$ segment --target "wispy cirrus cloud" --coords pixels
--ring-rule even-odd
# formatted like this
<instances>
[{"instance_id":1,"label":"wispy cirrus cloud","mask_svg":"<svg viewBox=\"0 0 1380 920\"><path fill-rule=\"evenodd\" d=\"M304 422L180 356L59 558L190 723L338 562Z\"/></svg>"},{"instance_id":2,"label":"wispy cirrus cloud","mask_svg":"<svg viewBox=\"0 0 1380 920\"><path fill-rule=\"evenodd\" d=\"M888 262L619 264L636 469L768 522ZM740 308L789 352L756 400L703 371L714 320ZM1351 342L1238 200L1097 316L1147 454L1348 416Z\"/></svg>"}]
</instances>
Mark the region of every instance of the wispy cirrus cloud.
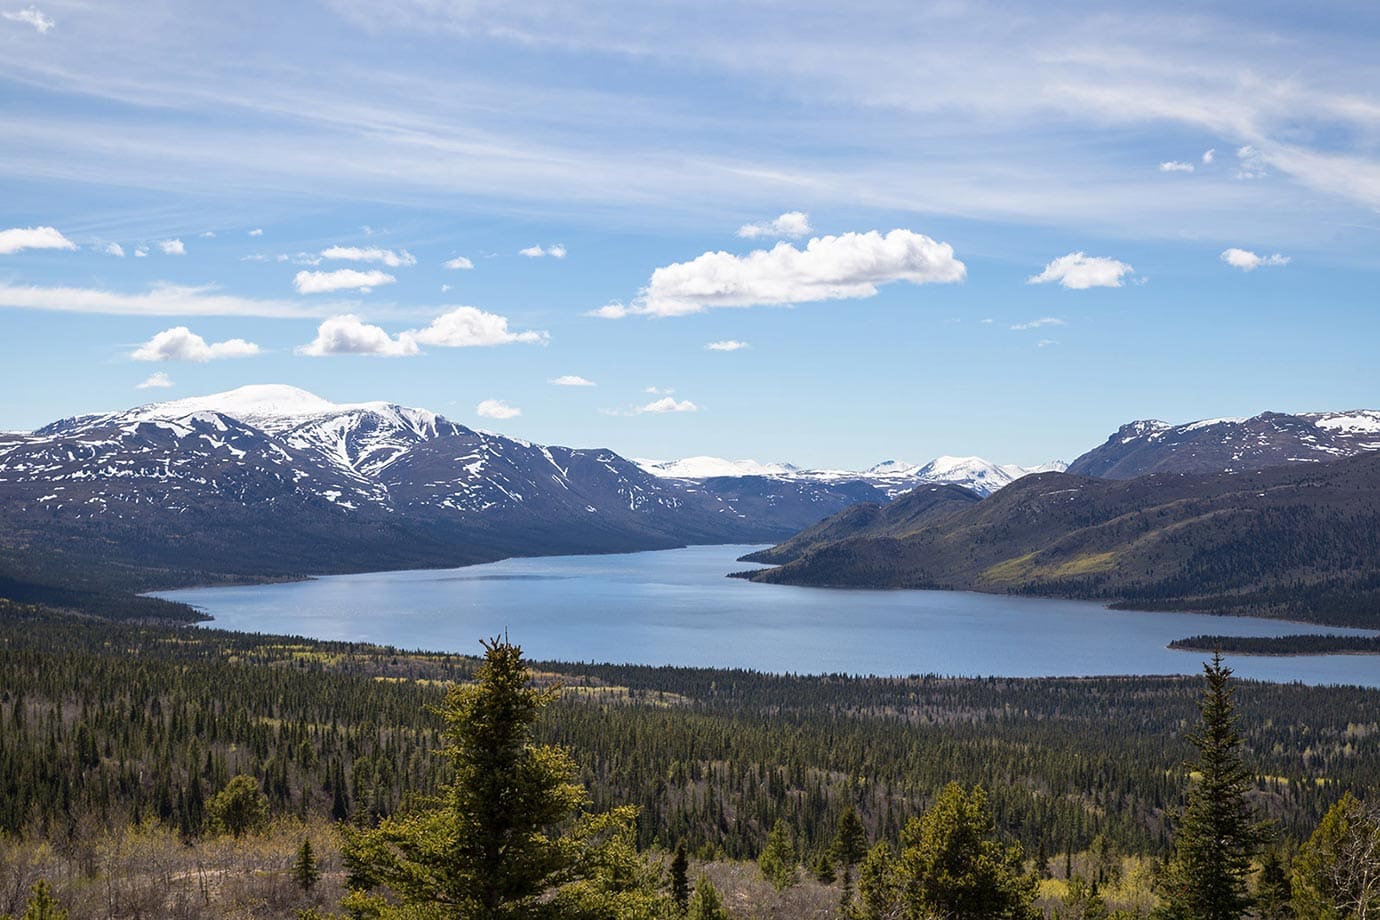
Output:
<instances>
[{"instance_id":1,"label":"wispy cirrus cloud","mask_svg":"<svg viewBox=\"0 0 1380 920\"><path fill-rule=\"evenodd\" d=\"M1159 172L1173 172L1192 173L1196 170L1194 164L1181 161L1167 161L1159 163Z\"/></svg>"},{"instance_id":2,"label":"wispy cirrus cloud","mask_svg":"<svg viewBox=\"0 0 1380 920\"><path fill-rule=\"evenodd\" d=\"M1014 331L1018 331L1034 329L1052 326L1063 326L1067 323L1062 319L1055 317L1043 317L1038 319L1022 323L1011 325L1009 328Z\"/></svg>"},{"instance_id":3,"label":"wispy cirrus cloud","mask_svg":"<svg viewBox=\"0 0 1380 920\"><path fill-rule=\"evenodd\" d=\"M344 290L352 290L367 292L377 287L396 282L395 277L380 270L360 271L352 269L341 269L333 271L300 271L294 277L293 284L298 293L305 294L329 293Z\"/></svg>"},{"instance_id":4,"label":"wispy cirrus cloud","mask_svg":"<svg viewBox=\"0 0 1380 920\"><path fill-rule=\"evenodd\" d=\"M56 22L36 7L31 6L21 10L7 11L0 11L0 17L6 20L31 26L41 34L45 34L56 26Z\"/></svg>"},{"instance_id":5,"label":"wispy cirrus cloud","mask_svg":"<svg viewBox=\"0 0 1380 920\"><path fill-rule=\"evenodd\" d=\"M95 314L150 316L242 316L284 318L306 318L323 316L341 309L339 304L309 305L298 301L248 298L219 292L214 286L191 286L157 282L145 292L129 293L101 289L58 286L26 286L0 283L0 308L11 308Z\"/></svg>"},{"instance_id":6,"label":"wispy cirrus cloud","mask_svg":"<svg viewBox=\"0 0 1380 920\"><path fill-rule=\"evenodd\" d=\"M336 245L320 251L320 258L330 260L343 260L381 263L389 267L404 267L416 265L417 259L405 249L398 251L376 247L347 247Z\"/></svg>"},{"instance_id":7,"label":"wispy cirrus cloud","mask_svg":"<svg viewBox=\"0 0 1380 920\"><path fill-rule=\"evenodd\" d=\"M708 343L703 347L707 350L723 352L731 352L749 348L751 347L748 342L737 340L722 340Z\"/></svg>"},{"instance_id":8,"label":"wispy cirrus cloud","mask_svg":"<svg viewBox=\"0 0 1380 920\"><path fill-rule=\"evenodd\" d=\"M631 305L609 304L588 314L615 320L628 315L677 316L718 308L794 304L827 300L868 298L876 294L880 285L901 281L917 284L961 282L967 274L964 264L955 258L951 246L910 230L896 229L884 235L877 231L812 238L802 250L784 241L769 250L756 250L743 257L723 251L707 252L691 261L659 267Z\"/></svg>"},{"instance_id":9,"label":"wispy cirrus cloud","mask_svg":"<svg viewBox=\"0 0 1380 920\"><path fill-rule=\"evenodd\" d=\"M184 361L202 363L218 359L257 356L261 350L257 344L238 338L209 344L202 336L193 333L187 326L178 326L160 332L131 353L131 359L138 361Z\"/></svg>"},{"instance_id":10,"label":"wispy cirrus cloud","mask_svg":"<svg viewBox=\"0 0 1380 920\"><path fill-rule=\"evenodd\" d=\"M77 246L51 225L25 228L12 228L0 231L0 255L12 254L25 250L38 249L75 250Z\"/></svg>"},{"instance_id":11,"label":"wispy cirrus cloud","mask_svg":"<svg viewBox=\"0 0 1380 920\"><path fill-rule=\"evenodd\" d=\"M1068 289L1082 290L1097 287L1122 287L1124 277L1134 271L1133 266L1112 258L1088 256L1079 250L1049 262L1043 271L1027 280L1028 285L1055 282Z\"/></svg>"}]
</instances>

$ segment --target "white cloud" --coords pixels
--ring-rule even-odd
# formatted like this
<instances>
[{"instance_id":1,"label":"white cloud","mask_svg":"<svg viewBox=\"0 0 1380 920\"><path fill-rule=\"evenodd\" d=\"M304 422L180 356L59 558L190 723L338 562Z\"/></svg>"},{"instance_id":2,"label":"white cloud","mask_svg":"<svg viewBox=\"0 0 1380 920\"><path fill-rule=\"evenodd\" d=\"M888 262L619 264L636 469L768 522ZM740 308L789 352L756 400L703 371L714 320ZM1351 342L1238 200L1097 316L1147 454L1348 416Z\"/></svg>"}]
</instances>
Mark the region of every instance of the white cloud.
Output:
<instances>
[{"instance_id":1,"label":"white cloud","mask_svg":"<svg viewBox=\"0 0 1380 920\"><path fill-rule=\"evenodd\" d=\"M645 393L653 395L668 395L674 393L674 388L663 388L655 386L649 386L644 389Z\"/></svg>"},{"instance_id":2,"label":"white cloud","mask_svg":"<svg viewBox=\"0 0 1380 920\"><path fill-rule=\"evenodd\" d=\"M519 250L520 255L530 258L552 257L558 259L563 259L567 254L566 246L558 243L545 247L538 244Z\"/></svg>"},{"instance_id":3,"label":"white cloud","mask_svg":"<svg viewBox=\"0 0 1380 920\"><path fill-rule=\"evenodd\" d=\"M612 302L596 309L586 312L584 316L607 319L620 319L630 314L631 310L620 302Z\"/></svg>"},{"instance_id":4,"label":"white cloud","mask_svg":"<svg viewBox=\"0 0 1380 920\"><path fill-rule=\"evenodd\" d=\"M452 289L452 285L447 283L440 286L441 293L447 293Z\"/></svg>"},{"instance_id":5,"label":"white cloud","mask_svg":"<svg viewBox=\"0 0 1380 920\"><path fill-rule=\"evenodd\" d=\"M1233 247L1221 252L1220 259L1225 263L1242 271L1249 272L1263 266L1281 266L1286 265L1291 261L1290 257L1277 253L1267 256L1260 256L1254 252Z\"/></svg>"},{"instance_id":6,"label":"white cloud","mask_svg":"<svg viewBox=\"0 0 1380 920\"><path fill-rule=\"evenodd\" d=\"M737 340L723 340L709 343L704 346L706 350L729 352L749 348L750 344L746 342Z\"/></svg>"},{"instance_id":7,"label":"white cloud","mask_svg":"<svg viewBox=\"0 0 1380 920\"><path fill-rule=\"evenodd\" d=\"M884 235L877 231L813 238L801 249L782 241L770 250L756 250L743 257L726 252L707 252L691 261L657 268L633 305L610 304L590 314L607 318L619 318L630 313L660 316L674 316L700 312L711 308L790 304L837 299L854 299L875 296L879 285L903 280L914 284L958 282L966 276L965 264L954 258L952 247L910 230L896 229Z\"/></svg>"},{"instance_id":8,"label":"white cloud","mask_svg":"<svg viewBox=\"0 0 1380 920\"><path fill-rule=\"evenodd\" d=\"M510 419L521 415L521 409L508 405L506 401L495 399L485 399L478 404L475 411L481 417L497 419Z\"/></svg>"},{"instance_id":9,"label":"white cloud","mask_svg":"<svg viewBox=\"0 0 1380 920\"><path fill-rule=\"evenodd\" d=\"M89 288L21 286L0 283L0 307L98 314L159 316L249 316L282 318L293 317L318 317L340 310L340 305L328 304L310 307L295 301L253 299L218 293L212 286L187 286L158 282L146 292L130 294Z\"/></svg>"},{"instance_id":10,"label":"white cloud","mask_svg":"<svg viewBox=\"0 0 1380 920\"><path fill-rule=\"evenodd\" d=\"M395 282L395 277L379 270L363 272L351 269L342 269L334 271L299 271L294 278L294 286L299 293L306 294L324 293L342 290L357 290L366 292L375 287Z\"/></svg>"},{"instance_id":11,"label":"white cloud","mask_svg":"<svg viewBox=\"0 0 1380 920\"><path fill-rule=\"evenodd\" d=\"M443 268L454 270L470 270L474 268L474 264L469 258L462 256L458 256L443 263Z\"/></svg>"},{"instance_id":12,"label":"white cloud","mask_svg":"<svg viewBox=\"0 0 1380 920\"><path fill-rule=\"evenodd\" d=\"M251 237L261 237L264 232L261 228L256 228L248 231L247 235Z\"/></svg>"},{"instance_id":13,"label":"white cloud","mask_svg":"<svg viewBox=\"0 0 1380 920\"><path fill-rule=\"evenodd\" d=\"M186 251L183 242L179 239L169 239L158 242L158 246L163 253L169 255L185 255Z\"/></svg>"},{"instance_id":14,"label":"white cloud","mask_svg":"<svg viewBox=\"0 0 1380 920\"><path fill-rule=\"evenodd\" d=\"M0 231L0 255L6 255L29 249L44 249L75 250L76 246L55 228L48 226L25 228L13 228Z\"/></svg>"},{"instance_id":15,"label":"white cloud","mask_svg":"<svg viewBox=\"0 0 1380 920\"><path fill-rule=\"evenodd\" d=\"M136 389L167 388L174 386L174 383L167 373L159 371L152 374L142 382L136 385Z\"/></svg>"},{"instance_id":16,"label":"white cloud","mask_svg":"<svg viewBox=\"0 0 1380 920\"><path fill-rule=\"evenodd\" d=\"M216 232L207 230L199 234L199 237L205 239L211 239L216 237Z\"/></svg>"},{"instance_id":17,"label":"white cloud","mask_svg":"<svg viewBox=\"0 0 1380 920\"><path fill-rule=\"evenodd\" d=\"M1010 326L1010 329L1018 331L1045 327L1050 326L1061 326L1066 325L1065 321L1056 317L1044 317L1039 319L1017 324Z\"/></svg>"},{"instance_id":18,"label":"white cloud","mask_svg":"<svg viewBox=\"0 0 1380 920\"><path fill-rule=\"evenodd\" d=\"M1214 161L1216 152L1214 147L1204 152L1201 157L1201 162L1205 165L1211 165Z\"/></svg>"},{"instance_id":19,"label":"white cloud","mask_svg":"<svg viewBox=\"0 0 1380 920\"><path fill-rule=\"evenodd\" d=\"M371 262L380 262L389 267L402 267L416 265L416 258L405 249L398 252L377 247L362 248L358 247L344 247L337 245L321 251L320 256L324 259Z\"/></svg>"},{"instance_id":20,"label":"white cloud","mask_svg":"<svg viewBox=\"0 0 1380 920\"><path fill-rule=\"evenodd\" d=\"M597 385L594 382L578 375L563 375L548 381L548 383L559 386L582 387L592 387Z\"/></svg>"},{"instance_id":21,"label":"white cloud","mask_svg":"<svg viewBox=\"0 0 1380 920\"><path fill-rule=\"evenodd\" d=\"M1238 159L1238 166L1234 174L1235 178L1246 180L1264 178L1268 173L1266 158L1258 149L1251 145L1246 145L1238 148L1236 152Z\"/></svg>"},{"instance_id":22,"label":"white cloud","mask_svg":"<svg viewBox=\"0 0 1380 920\"><path fill-rule=\"evenodd\" d=\"M755 239L764 237L781 238L799 238L807 236L813 232L807 212L791 211L782 214L773 220L744 225L738 229L737 234L740 238Z\"/></svg>"},{"instance_id":23,"label":"white cloud","mask_svg":"<svg viewBox=\"0 0 1380 920\"><path fill-rule=\"evenodd\" d=\"M145 258L149 255L149 251L146 246L140 245L134 251L134 256L137 258Z\"/></svg>"},{"instance_id":24,"label":"white cloud","mask_svg":"<svg viewBox=\"0 0 1380 920\"><path fill-rule=\"evenodd\" d=\"M56 25L55 21L35 7L31 6L24 10L0 12L0 16L7 20L31 25L41 34L45 34Z\"/></svg>"},{"instance_id":25,"label":"white cloud","mask_svg":"<svg viewBox=\"0 0 1380 920\"><path fill-rule=\"evenodd\" d=\"M297 353L312 356L343 355L348 354L402 357L420 354L422 345L441 347L485 347L516 343L544 343L550 339L545 331L511 332L506 317L461 305L437 317L427 326L419 330L407 330L392 336L380 327L366 323L357 316L351 314L330 317L320 324L316 340L297 349Z\"/></svg>"},{"instance_id":26,"label":"white cloud","mask_svg":"<svg viewBox=\"0 0 1380 920\"><path fill-rule=\"evenodd\" d=\"M178 326L166 330L155 335L131 354L132 359L138 361L188 361L202 363L215 359L248 357L261 353L258 345L238 338L215 343L210 343L184 326Z\"/></svg>"},{"instance_id":27,"label":"white cloud","mask_svg":"<svg viewBox=\"0 0 1380 920\"><path fill-rule=\"evenodd\" d=\"M122 246L116 242L110 242L105 244L101 247L101 251L109 255L120 257L125 257L125 252Z\"/></svg>"},{"instance_id":28,"label":"white cloud","mask_svg":"<svg viewBox=\"0 0 1380 920\"><path fill-rule=\"evenodd\" d=\"M459 306L438 317L422 330L402 334L411 337L421 344L445 347L478 347L517 343L544 343L549 340L549 334L543 331L510 332L507 318L469 306Z\"/></svg>"},{"instance_id":29,"label":"white cloud","mask_svg":"<svg viewBox=\"0 0 1380 920\"><path fill-rule=\"evenodd\" d=\"M1045 348L1059 344L1057 340L1045 338L1036 343L1036 348Z\"/></svg>"},{"instance_id":30,"label":"white cloud","mask_svg":"<svg viewBox=\"0 0 1380 920\"><path fill-rule=\"evenodd\" d=\"M634 410L635 414L643 414L647 413L656 414L693 412L699 411L699 406L688 400L676 400L669 395L660 399L643 405Z\"/></svg>"},{"instance_id":31,"label":"white cloud","mask_svg":"<svg viewBox=\"0 0 1380 920\"><path fill-rule=\"evenodd\" d=\"M1159 164L1159 170L1162 172L1182 172L1191 173L1195 171L1195 166L1190 163L1179 161L1166 161Z\"/></svg>"},{"instance_id":32,"label":"white cloud","mask_svg":"<svg viewBox=\"0 0 1380 920\"><path fill-rule=\"evenodd\" d=\"M316 357L336 355L369 355L389 357L402 357L416 355L420 350L415 340L405 333L395 338L380 327L363 322L358 316L347 314L328 318L320 324L316 338L310 343L295 350L299 354Z\"/></svg>"},{"instance_id":33,"label":"white cloud","mask_svg":"<svg viewBox=\"0 0 1380 920\"><path fill-rule=\"evenodd\" d=\"M1086 289L1096 287L1122 287L1122 277L1134 270L1130 265L1111 258L1091 257L1080 251L1063 256L1050 262L1041 273L1028 279L1027 283L1034 284L1056 281L1064 287L1071 289Z\"/></svg>"}]
</instances>

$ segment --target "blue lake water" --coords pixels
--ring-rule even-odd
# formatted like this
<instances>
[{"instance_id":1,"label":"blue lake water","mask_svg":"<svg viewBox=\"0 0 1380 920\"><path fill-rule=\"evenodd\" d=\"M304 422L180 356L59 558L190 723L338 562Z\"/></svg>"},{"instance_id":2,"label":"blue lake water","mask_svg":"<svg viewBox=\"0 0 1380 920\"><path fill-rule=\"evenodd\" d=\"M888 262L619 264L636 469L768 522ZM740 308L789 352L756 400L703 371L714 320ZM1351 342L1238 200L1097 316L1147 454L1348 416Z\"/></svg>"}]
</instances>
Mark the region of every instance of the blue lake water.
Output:
<instances>
[{"instance_id":1,"label":"blue lake water","mask_svg":"<svg viewBox=\"0 0 1380 920\"><path fill-rule=\"evenodd\" d=\"M464 568L329 576L297 583L160 592L161 596L195 605L214 617L213 626L242 631L292 634L321 639L374 642L402 648L477 653L480 640L506 631L531 659L750 668L770 672L980 676L1056 676L1200 673L1203 654L1167 650L1168 641L1197 634L1272 635L1305 632L1355 632L1279 621L1189 614L1112 611L1096 603L941 591L817 589L755 584L723 576L750 566L734 561L757 546L699 546L676 550L615 555L524 558ZM1380 685L1380 658L1372 656L1234 657L1228 660L1239 676L1264 680Z\"/></svg>"}]
</instances>

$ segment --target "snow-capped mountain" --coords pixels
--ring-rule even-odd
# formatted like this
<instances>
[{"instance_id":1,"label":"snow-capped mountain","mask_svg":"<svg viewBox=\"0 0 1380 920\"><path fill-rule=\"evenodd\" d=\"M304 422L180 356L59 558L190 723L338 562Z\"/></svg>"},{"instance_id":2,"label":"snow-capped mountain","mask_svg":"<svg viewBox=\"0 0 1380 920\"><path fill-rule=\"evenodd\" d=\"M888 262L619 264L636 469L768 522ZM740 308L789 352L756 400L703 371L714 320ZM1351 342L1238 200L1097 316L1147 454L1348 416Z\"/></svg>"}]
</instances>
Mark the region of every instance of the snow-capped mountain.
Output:
<instances>
[{"instance_id":1,"label":"snow-capped mountain","mask_svg":"<svg viewBox=\"0 0 1380 920\"><path fill-rule=\"evenodd\" d=\"M61 545L76 558L96 551L109 560L218 572L272 573L456 564L519 554L609 551L660 548L698 542L755 542L783 537L856 501L879 499L872 488L736 479L724 488L654 475L607 449L549 447L472 429L425 410L384 403L335 404L294 387L252 386L218 394L66 419L27 434L0 435L0 520L12 538Z\"/></svg>"},{"instance_id":2,"label":"snow-capped mountain","mask_svg":"<svg viewBox=\"0 0 1380 920\"><path fill-rule=\"evenodd\" d=\"M714 457L695 457L672 461L635 461L647 472L666 478L702 481L739 477L762 477L786 482L827 484L858 483L870 486L891 500L922 485L957 484L970 489L982 496L988 495L1021 477L1036 472L1062 471L1067 465L1057 461L1034 467L994 464L981 458L941 456L924 464L916 464L895 460L887 460L861 471L818 469L804 469L788 463L762 464L752 460L733 461Z\"/></svg>"},{"instance_id":3,"label":"snow-capped mountain","mask_svg":"<svg viewBox=\"0 0 1380 920\"><path fill-rule=\"evenodd\" d=\"M1356 410L1342 412L1319 412L1293 415L1269 412L1250 418L1214 418L1178 425L1156 420L1143 420L1127 423L1110 436L1105 443L1074 460L1068 472L1123 480L1153 473L1179 473L1202 474L1257 469L1294 464L1324 462L1380 449L1380 410Z\"/></svg>"}]
</instances>

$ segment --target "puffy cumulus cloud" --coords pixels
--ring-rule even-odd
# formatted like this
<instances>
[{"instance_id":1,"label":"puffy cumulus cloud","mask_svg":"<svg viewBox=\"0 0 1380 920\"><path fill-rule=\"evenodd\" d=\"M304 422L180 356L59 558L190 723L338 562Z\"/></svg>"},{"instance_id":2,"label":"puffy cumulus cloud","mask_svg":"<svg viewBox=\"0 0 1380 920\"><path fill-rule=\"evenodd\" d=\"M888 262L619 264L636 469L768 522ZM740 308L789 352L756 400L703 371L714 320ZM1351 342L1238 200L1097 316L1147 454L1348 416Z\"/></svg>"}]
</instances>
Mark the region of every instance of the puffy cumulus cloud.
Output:
<instances>
[{"instance_id":1,"label":"puffy cumulus cloud","mask_svg":"<svg viewBox=\"0 0 1380 920\"><path fill-rule=\"evenodd\" d=\"M469 306L457 307L438 317L422 330L403 334L412 336L420 344L447 347L478 347L517 343L546 343L550 337L545 331L532 331L514 332L508 329L508 318Z\"/></svg>"},{"instance_id":2,"label":"puffy cumulus cloud","mask_svg":"<svg viewBox=\"0 0 1380 920\"><path fill-rule=\"evenodd\" d=\"M626 317L632 311L626 306L619 302L612 302L603 306L587 312L583 315L590 317L606 319L620 319Z\"/></svg>"},{"instance_id":3,"label":"puffy cumulus cloud","mask_svg":"<svg viewBox=\"0 0 1380 920\"><path fill-rule=\"evenodd\" d=\"M515 332L508 329L508 318L467 306L460 306L440 315L424 328L404 331L393 336L380 327L366 323L360 317L350 314L331 317L320 324L315 340L297 349L298 354L313 356L344 355L373 355L391 357L404 357L420 354L422 345L438 347L486 347L517 343L546 343L550 336L544 331Z\"/></svg>"},{"instance_id":4,"label":"puffy cumulus cloud","mask_svg":"<svg viewBox=\"0 0 1380 920\"><path fill-rule=\"evenodd\" d=\"M251 237L259 237L263 236L264 231L260 228L255 228L247 231L247 235Z\"/></svg>"},{"instance_id":5,"label":"puffy cumulus cloud","mask_svg":"<svg viewBox=\"0 0 1380 920\"><path fill-rule=\"evenodd\" d=\"M1041 273L1028 279L1027 283L1034 284L1057 282L1065 288L1081 290L1096 287L1123 287L1123 277L1134 271L1132 266L1114 259L1102 257L1091 257L1080 251L1057 258L1050 262Z\"/></svg>"},{"instance_id":6,"label":"puffy cumulus cloud","mask_svg":"<svg viewBox=\"0 0 1380 920\"><path fill-rule=\"evenodd\" d=\"M709 343L705 345L705 349L713 351L730 352L739 350L749 348L750 344L746 342L738 340L722 340Z\"/></svg>"},{"instance_id":7,"label":"puffy cumulus cloud","mask_svg":"<svg viewBox=\"0 0 1380 920\"><path fill-rule=\"evenodd\" d=\"M1214 148L1210 148L1203 153L1201 157L1201 162L1205 165L1211 165L1214 161L1216 152Z\"/></svg>"},{"instance_id":8,"label":"puffy cumulus cloud","mask_svg":"<svg viewBox=\"0 0 1380 920\"><path fill-rule=\"evenodd\" d=\"M78 248L60 232L51 226L39 226L27 228L13 228L0 231L0 255L6 255L29 249L43 249L74 250Z\"/></svg>"},{"instance_id":9,"label":"puffy cumulus cloud","mask_svg":"<svg viewBox=\"0 0 1380 920\"><path fill-rule=\"evenodd\" d=\"M158 242L158 246L163 253L169 255L186 255L186 250L184 244L180 239L169 239Z\"/></svg>"},{"instance_id":10,"label":"puffy cumulus cloud","mask_svg":"<svg viewBox=\"0 0 1380 920\"><path fill-rule=\"evenodd\" d=\"M9 21L25 24L31 26L41 34L45 34L57 25L54 20L35 7L31 6L22 10L0 12L0 16Z\"/></svg>"},{"instance_id":11,"label":"puffy cumulus cloud","mask_svg":"<svg viewBox=\"0 0 1380 920\"><path fill-rule=\"evenodd\" d=\"M319 256L324 259L370 262L378 262L390 267L403 267L416 265L416 258L406 250L397 251L375 247L364 248L358 247L345 247L337 245L321 251Z\"/></svg>"},{"instance_id":12,"label":"puffy cumulus cloud","mask_svg":"<svg viewBox=\"0 0 1380 920\"><path fill-rule=\"evenodd\" d=\"M443 263L444 268L452 270L473 270L474 264L469 258L462 256L457 256Z\"/></svg>"},{"instance_id":13,"label":"puffy cumulus cloud","mask_svg":"<svg viewBox=\"0 0 1380 920\"><path fill-rule=\"evenodd\" d=\"M521 415L521 409L508 405L505 400L491 399L485 399L476 406L476 413L481 417L497 419L510 419Z\"/></svg>"},{"instance_id":14,"label":"puffy cumulus cloud","mask_svg":"<svg viewBox=\"0 0 1380 920\"><path fill-rule=\"evenodd\" d=\"M175 384L166 372L156 372L134 387L138 389L169 388Z\"/></svg>"},{"instance_id":15,"label":"puffy cumulus cloud","mask_svg":"<svg viewBox=\"0 0 1380 920\"><path fill-rule=\"evenodd\" d=\"M1290 257L1277 253L1267 256L1262 256L1250 251L1234 247L1223 251L1220 255L1220 260L1232 267L1248 272L1263 266L1285 266L1291 261Z\"/></svg>"},{"instance_id":16,"label":"puffy cumulus cloud","mask_svg":"<svg viewBox=\"0 0 1380 920\"><path fill-rule=\"evenodd\" d=\"M352 269L341 269L333 271L299 271L294 278L294 287L301 294L325 293L343 290L355 290L366 292L376 287L396 282L396 277L379 270L363 272Z\"/></svg>"},{"instance_id":17,"label":"puffy cumulus cloud","mask_svg":"<svg viewBox=\"0 0 1380 920\"><path fill-rule=\"evenodd\" d=\"M667 396L641 406L634 410L634 414L659 414L695 412L701 408L690 400L677 400L670 396Z\"/></svg>"},{"instance_id":18,"label":"puffy cumulus cloud","mask_svg":"<svg viewBox=\"0 0 1380 920\"><path fill-rule=\"evenodd\" d=\"M563 375L547 381L552 385L572 387L592 387L597 385L594 382L578 375Z\"/></svg>"},{"instance_id":19,"label":"puffy cumulus cloud","mask_svg":"<svg viewBox=\"0 0 1380 920\"><path fill-rule=\"evenodd\" d=\"M118 257L124 257L125 253L124 249L119 243L113 242L109 242L100 247L100 251L106 254Z\"/></svg>"},{"instance_id":20,"label":"puffy cumulus cloud","mask_svg":"<svg viewBox=\"0 0 1380 920\"><path fill-rule=\"evenodd\" d=\"M114 315L173 316L321 317L331 312L330 306L310 308L299 302L283 300L260 300L219 293L212 286L185 286L160 282L145 292L131 294L91 288L20 286L0 283L0 307Z\"/></svg>"},{"instance_id":21,"label":"puffy cumulus cloud","mask_svg":"<svg viewBox=\"0 0 1380 920\"><path fill-rule=\"evenodd\" d=\"M296 349L298 354L315 357L339 355L367 355L389 357L402 357L416 355L420 350L415 340L405 333L395 338L380 327L366 323L359 317L351 314L329 317L319 325L316 337L313 341Z\"/></svg>"},{"instance_id":22,"label":"puffy cumulus cloud","mask_svg":"<svg viewBox=\"0 0 1380 920\"><path fill-rule=\"evenodd\" d=\"M740 238L753 239L766 237L775 238L802 238L813 232L807 212L791 211L782 214L773 220L744 225L738 229L737 234Z\"/></svg>"},{"instance_id":23,"label":"puffy cumulus cloud","mask_svg":"<svg viewBox=\"0 0 1380 920\"><path fill-rule=\"evenodd\" d=\"M260 353L259 345L237 338L215 343L210 343L184 326L178 326L166 330L155 335L131 354L132 359L138 361L188 361L202 363L216 359L249 357Z\"/></svg>"},{"instance_id":24,"label":"puffy cumulus cloud","mask_svg":"<svg viewBox=\"0 0 1380 920\"><path fill-rule=\"evenodd\" d=\"M1159 164L1159 170L1162 172L1180 172L1191 173L1195 171L1195 166L1191 163L1179 161L1166 161Z\"/></svg>"},{"instance_id":25,"label":"puffy cumulus cloud","mask_svg":"<svg viewBox=\"0 0 1380 920\"><path fill-rule=\"evenodd\" d=\"M538 244L519 250L520 255L530 258L553 257L551 258L562 259L566 257L567 253L566 247L562 244L557 243L544 247Z\"/></svg>"},{"instance_id":26,"label":"puffy cumulus cloud","mask_svg":"<svg viewBox=\"0 0 1380 920\"><path fill-rule=\"evenodd\" d=\"M148 247L140 245L134 251L134 256L137 258L146 258L149 254Z\"/></svg>"},{"instance_id":27,"label":"puffy cumulus cloud","mask_svg":"<svg viewBox=\"0 0 1380 920\"><path fill-rule=\"evenodd\" d=\"M1061 326L1066 325L1065 321L1056 317L1043 317L1038 319L1013 325L1009 328L1016 331L1027 330L1051 326Z\"/></svg>"},{"instance_id":28,"label":"puffy cumulus cloud","mask_svg":"<svg viewBox=\"0 0 1380 920\"><path fill-rule=\"evenodd\" d=\"M633 305L610 304L590 314L615 319L633 313L658 316L686 315L714 308L792 304L837 299L854 299L875 296L879 285L903 280L914 284L959 282L967 275L965 265L954 257L952 246L908 230L897 229L884 235L877 231L812 238L802 250L782 241L770 250L756 250L742 257L725 251L707 252L691 261L657 268Z\"/></svg>"}]
</instances>

